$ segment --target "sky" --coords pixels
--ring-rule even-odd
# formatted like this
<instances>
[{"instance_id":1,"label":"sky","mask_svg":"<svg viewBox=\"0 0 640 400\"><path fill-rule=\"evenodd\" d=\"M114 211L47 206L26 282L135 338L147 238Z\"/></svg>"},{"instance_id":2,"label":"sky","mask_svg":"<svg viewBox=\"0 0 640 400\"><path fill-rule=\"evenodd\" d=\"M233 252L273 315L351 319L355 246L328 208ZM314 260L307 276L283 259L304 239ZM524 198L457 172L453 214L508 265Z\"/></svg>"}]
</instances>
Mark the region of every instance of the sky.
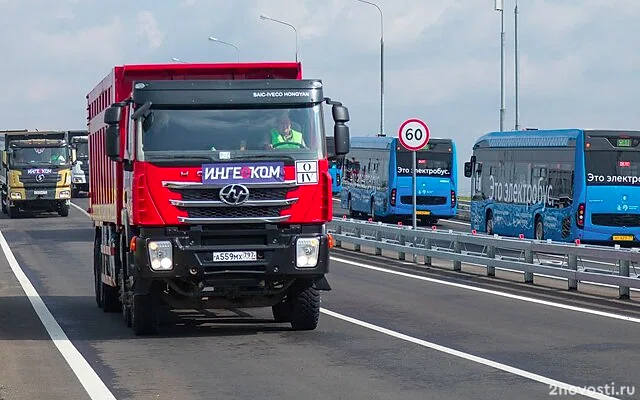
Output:
<instances>
[{"instance_id":1,"label":"sky","mask_svg":"<svg viewBox=\"0 0 640 400\"><path fill-rule=\"evenodd\" d=\"M238 46L240 61L294 61L296 36L290 27L258 18L261 14L290 23L297 28L298 50L304 77L323 79L326 95L344 103L350 109L351 136L377 135L380 123L380 15L375 7L353 0L144 0L134 1L62 0L0 0L0 29L2 56L0 64L0 129L86 129L86 94L117 64L170 62L173 57L192 62L234 62L238 55L233 47L207 40L210 35ZM384 50L385 134L396 137L401 123L408 118L419 118L426 122L433 137L452 137L457 144L461 194L468 189L468 180L462 176L462 165L470 156L474 141L484 133L499 129L500 89L500 14L494 10L494 0L371 0L381 7L384 17ZM640 129L640 52L638 48L640 8L639 0L519 0L520 97L519 102L521 128L575 128ZM506 80L506 129L514 128L514 0L505 0Z\"/></svg>"}]
</instances>

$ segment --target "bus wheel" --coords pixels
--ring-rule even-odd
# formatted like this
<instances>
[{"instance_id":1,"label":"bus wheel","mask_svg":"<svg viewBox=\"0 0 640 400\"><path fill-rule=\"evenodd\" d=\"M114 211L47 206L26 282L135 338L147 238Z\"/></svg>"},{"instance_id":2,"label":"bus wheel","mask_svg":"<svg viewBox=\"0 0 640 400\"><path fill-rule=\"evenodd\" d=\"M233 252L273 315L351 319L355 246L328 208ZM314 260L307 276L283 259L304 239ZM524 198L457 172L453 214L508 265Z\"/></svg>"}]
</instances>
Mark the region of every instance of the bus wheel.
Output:
<instances>
[{"instance_id":1,"label":"bus wheel","mask_svg":"<svg viewBox=\"0 0 640 400\"><path fill-rule=\"evenodd\" d=\"M536 219L535 230L534 235L535 233L535 239L538 240L544 240L544 229L542 219L543 218L539 217L537 218Z\"/></svg>"},{"instance_id":2,"label":"bus wheel","mask_svg":"<svg viewBox=\"0 0 640 400\"><path fill-rule=\"evenodd\" d=\"M490 212L489 212L486 218L486 233L490 235L492 235L494 234L494 230L492 213Z\"/></svg>"}]
</instances>

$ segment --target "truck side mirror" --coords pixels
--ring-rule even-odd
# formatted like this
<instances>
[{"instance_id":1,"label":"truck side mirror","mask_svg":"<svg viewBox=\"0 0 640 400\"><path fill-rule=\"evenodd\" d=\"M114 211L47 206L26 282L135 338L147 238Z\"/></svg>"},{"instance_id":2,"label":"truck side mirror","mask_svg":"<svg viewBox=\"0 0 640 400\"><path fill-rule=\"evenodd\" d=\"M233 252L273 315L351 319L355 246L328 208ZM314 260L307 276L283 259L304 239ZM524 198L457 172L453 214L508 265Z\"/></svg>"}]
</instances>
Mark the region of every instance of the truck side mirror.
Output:
<instances>
[{"instance_id":1,"label":"truck side mirror","mask_svg":"<svg viewBox=\"0 0 640 400\"><path fill-rule=\"evenodd\" d=\"M104 123L108 125L119 124L119 123L121 119L121 113L122 111L120 106L113 105L105 110L104 119Z\"/></svg>"},{"instance_id":2,"label":"truck side mirror","mask_svg":"<svg viewBox=\"0 0 640 400\"><path fill-rule=\"evenodd\" d=\"M336 104L335 103L332 107L332 112L333 120L336 122L345 123L350 121L350 117L349 115L348 108L342 105Z\"/></svg>"},{"instance_id":3,"label":"truck side mirror","mask_svg":"<svg viewBox=\"0 0 640 400\"><path fill-rule=\"evenodd\" d=\"M105 140L105 151L107 156L112 159L118 159L120 152L120 144L119 125L111 125L106 129Z\"/></svg>"},{"instance_id":4,"label":"truck side mirror","mask_svg":"<svg viewBox=\"0 0 640 400\"><path fill-rule=\"evenodd\" d=\"M468 161L464 163L464 175L465 177L470 178L472 175L472 166L471 162Z\"/></svg>"},{"instance_id":5,"label":"truck side mirror","mask_svg":"<svg viewBox=\"0 0 640 400\"><path fill-rule=\"evenodd\" d=\"M349 127L340 122L336 122L334 129L334 134L335 140L334 144L335 150L335 155L339 156L348 154L350 150L350 134Z\"/></svg>"},{"instance_id":6,"label":"truck side mirror","mask_svg":"<svg viewBox=\"0 0 640 400\"><path fill-rule=\"evenodd\" d=\"M348 108L340 104L333 104L332 109L332 115L335 123L334 128L334 147L336 156L345 155L349 153L350 149L350 136L349 127L345 125L350 119Z\"/></svg>"}]
</instances>

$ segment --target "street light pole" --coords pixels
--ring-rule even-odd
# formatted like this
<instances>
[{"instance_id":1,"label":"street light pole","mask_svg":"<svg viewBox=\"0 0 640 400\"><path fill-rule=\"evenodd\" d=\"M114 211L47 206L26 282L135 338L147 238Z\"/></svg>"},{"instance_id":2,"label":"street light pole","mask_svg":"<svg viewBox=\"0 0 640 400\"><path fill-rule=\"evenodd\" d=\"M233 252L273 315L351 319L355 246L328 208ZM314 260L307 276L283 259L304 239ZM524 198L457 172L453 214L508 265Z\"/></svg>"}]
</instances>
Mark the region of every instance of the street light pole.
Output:
<instances>
[{"instance_id":1,"label":"street light pole","mask_svg":"<svg viewBox=\"0 0 640 400\"><path fill-rule=\"evenodd\" d=\"M520 129L519 116L520 118L519 111L519 59L518 36L518 16L519 12L518 5L518 0L515 0L514 15L514 30L515 58L515 121L515 129L516 131Z\"/></svg>"},{"instance_id":2,"label":"street light pole","mask_svg":"<svg viewBox=\"0 0 640 400\"><path fill-rule=\"evenodd\" d=\"M357 1L371 5L375 7L379 11L380 15L380 34L381 32L380 41L380 135L384 136L384 20L383 13L380 7L376 4L372 2L364 0L355 0Z\"/></svg>"},{"instance_id":3,"label":"street light pole","mask_svg":"<svg viewBox=\"0 0 640 400\"><path fill-rule=\"evenodd\" d=\"M264 15L260 15L260 19L264 20L268 20L288 26L292 28L294 32L295 36L295 59L297 63L298 61L298 40L297 29L293 25L286 22L269 17L263 14Z\"/></svg>"},{"instance_id":4,"label":"street light pole","mask_svg":"<svg viewBox=\"0 0 640 400\"><path fill-rule=\"evenodd\" d=\"M505 42L504 19L504 0L495 0L495 10L500 12L501 22L501 75L500 79L501 93L500 120L500 132L504 131L505 113L506 109L505 102Z\"/></svg>"},{"instance_id":5,"label":"street light pole","mask_svg":"<svg viewBox=\"0 0 640 400\"><path fill-rule=\"evenodd\" d=\"M223 41L214 37L210 36L208 39L211 41L218 42L235 48L237 53L237 61L239 61L239 48L235 45L231 43Z\"/></svg>"}]
</instances>

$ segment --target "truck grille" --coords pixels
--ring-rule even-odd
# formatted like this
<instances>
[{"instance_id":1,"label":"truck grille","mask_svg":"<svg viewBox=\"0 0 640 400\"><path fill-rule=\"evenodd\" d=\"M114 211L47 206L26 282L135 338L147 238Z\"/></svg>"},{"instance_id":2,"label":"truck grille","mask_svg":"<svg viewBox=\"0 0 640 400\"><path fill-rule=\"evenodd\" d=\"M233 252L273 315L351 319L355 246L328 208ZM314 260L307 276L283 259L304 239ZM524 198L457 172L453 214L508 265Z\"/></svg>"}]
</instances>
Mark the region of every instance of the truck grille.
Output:
<instances>
[{"instance_id":1,"label":"truck grille","mask_svg":"<svg viewBox=\"0 0 640 400\"><path fill-rule=\"evenodd\" d=\"M181 222L200 224L247 223L274 223L286 221L288 216L281 216L281 212L295 203L298 199L287 199L287 193L296 187L294 180L281 183L258 184L252 183L242 184L250 191L245 203L238 205L230 205L221 200L220 193L225 185L204 185L200 183L186 182L163 182L163 186L176 193L181 195L181 200L172 200L171 203L180 210L187 213L187 217L180 217Z\"/></svg>"},{"instance_id":2,"label":"truck grille","mask_svg":"<svg viewBox=\"0 0 640 400\"><path fill-rule=\"evenodd\" d=\"M182 211L187 211L189 218L272 218L280 216L280 211L286 207L234 207L204 208L193 208L179 207Z\"/></svg>"},{"instance_id":3,"label":"truck grille","mask_svg":"<svg viewBox=\"0 0 640 400\"><path fill-rule=\"evenodd\" d=\"M43 174L44 176L42 180L38 182L37 176L40 174L33 174L29 175L21 175L20 180L24 185L26 187L44 187L55 186L62 178L62 176L58 174Z\"/></svg>"},{"instance_id":4,"label":"truck grille","mask_svg":"<svg viewBox=\"0 0 640 400\"><path fill-rule=\"evenodd\" d=\"M254 189L250 189L250 200L278 200L285 199L289 190L286 188L258 188ZM205 200L218 201L220 200L219 193L221 189L210 189L206 190L190 189L175 190L181 194L183 200Z\"/></svg>"},{"instance_id":5,"label":"truck grille","mask_svg":"<svg viewBox=\"0 0 640 400\"><path fill-rule=\"evenodd\" d=\"M616 227L640 227L640 214L624 214L602 213L592 214L591 219L592 224L596 225Z\"/></svg>"}]
</instances>

